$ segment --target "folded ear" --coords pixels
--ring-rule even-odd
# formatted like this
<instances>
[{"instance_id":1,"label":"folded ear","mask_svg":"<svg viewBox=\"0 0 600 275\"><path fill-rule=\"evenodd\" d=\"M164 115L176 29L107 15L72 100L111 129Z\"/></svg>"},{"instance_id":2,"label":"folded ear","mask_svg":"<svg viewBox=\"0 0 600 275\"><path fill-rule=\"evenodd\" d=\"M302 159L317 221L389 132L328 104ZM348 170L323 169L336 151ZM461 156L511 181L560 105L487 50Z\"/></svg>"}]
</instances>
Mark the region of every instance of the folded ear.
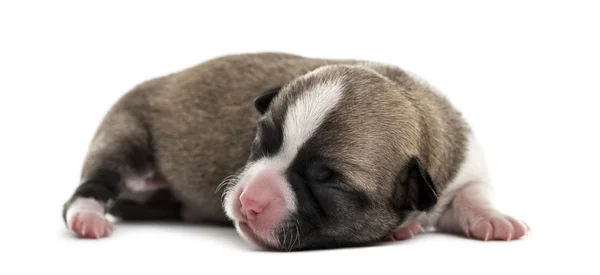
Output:
<instances>
[{"instance_id":1,"label":"folded ear","mask_svg":"<svg viewBox=\"0 0 600 275\"><path fill-rule=\"evenodd\" d=\"M402 211L412 210L415 211L428 211L438 202L438 194L430 176L417 157L413 157L409 162L401 174L396 183L395 202L397 210Z\"/></svg>"},{"instance_id":2,"label":"folded ear","mask_svg":"<svg viewBox=\"0 0 600 275\"><path fill-rule=\"evenodd\" d=\"M254 99L254 106L257 111L262 115L266 112L270 104L280 91L281 87L276 87L271 89L270 89L260 95Z\"/></svg>"}]
</instances>

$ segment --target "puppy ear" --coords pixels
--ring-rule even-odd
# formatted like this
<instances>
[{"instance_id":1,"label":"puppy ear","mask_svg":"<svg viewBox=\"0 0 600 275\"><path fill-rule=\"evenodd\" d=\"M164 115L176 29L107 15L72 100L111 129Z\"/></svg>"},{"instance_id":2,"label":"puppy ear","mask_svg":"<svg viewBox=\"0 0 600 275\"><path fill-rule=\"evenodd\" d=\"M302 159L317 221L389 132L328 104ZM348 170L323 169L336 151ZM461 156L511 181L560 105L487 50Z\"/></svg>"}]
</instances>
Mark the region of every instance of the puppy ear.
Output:
<instances>
[{"instance_id":1,"label":"puppy ear","mask_svg":"<svg viewBox=\"0 0 600 275\"><path fill-rule=\"evenodd\" d=\"M415 211L428 211L438 202L438 194L431 178L431 177L421 163L418 158L414 157L411 159L399 178L396 188L395 197L396 208L401 211L411 210Z\"/></svg>"},{"instance_id":2,"label":"puppy ear","mask_svg":"<svg viewBox=\"0 0 600 275\"><path fill-rule=\"evenodd\" d=\"M270 89L260 95L254 99L254 106L257 111L262 115L266 112L270 104L280 91L281 87L276 87L271 89Z\"/></svg>"}]
</instances>

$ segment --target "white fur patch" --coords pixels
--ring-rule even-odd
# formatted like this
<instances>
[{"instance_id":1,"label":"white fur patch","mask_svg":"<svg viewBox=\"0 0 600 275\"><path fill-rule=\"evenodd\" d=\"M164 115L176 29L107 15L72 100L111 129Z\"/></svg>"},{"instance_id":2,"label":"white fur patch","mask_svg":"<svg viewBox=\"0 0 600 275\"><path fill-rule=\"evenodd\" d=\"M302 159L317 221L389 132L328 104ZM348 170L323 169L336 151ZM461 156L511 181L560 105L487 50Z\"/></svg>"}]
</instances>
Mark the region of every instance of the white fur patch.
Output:
<instances>
[{"instance_id":1,"label":"white fur patch","mask_svg":"<svg viewBox=\"0 0 600 275\"><path fill-rule=\"evenodd\" d=\"M142 176L132 176L126 179L125 184L126 182L126 187L130 190L134 192L142 192L155 191L166 187L166 184L149 184L147 180L151 179L154 174L153 172L149 172Z\"/></svg>"},{"instance_id":2,"label":"white fur patch","mask_svg":"<svg viewBox=\"0 0 600 275\"><path fill-rule=\"evenodd\" d=\"M145 178L137 177L133 178L130 178L126 180L126 184L127 188L135 192L139 192L150 191L150 186L147 185L146 182Z\"/></svg>"},{"instance_id":3,"label":"white fur patch","mask_svg":"<svg viewBox=\"0 0 600 275\"><path fill-rule=\"evenodd\" d=\"M299 148L313 135L315 131L322 123L331 110L337 106L342 96L342 83L343 79L337 79L326 83L319 84L306 91L288 108L283 127L283 140L282 149L276 157L289 164L295 157Z\"/></svg>"},{"instance_id":4,"label":"white fur patch","mask_svg":"<svg viewBox=\"0 0 600 275\"><path fill-rule=\"evenodd\" d=\"M484 185L489 184L489 176L482 147L477 140L473 133L468 136L468 148L465 159L462 164L455 178L449 183L447 187L438 199L438 204L423 218L422 223L424 228L434 226L447 208L458 191L460 191L466 184L480 184ZM484 196L491 196L491 192L490 194L481 194Z\"/></svg>"},{"instance_id":5,"label":"white fur patch","mask_svg":"<svg viewBox=\"0 0 600 275\"><path fill-rule=\"evenodd\" d=\"M77 213L83 212L87 212L94 213L99 215L104 216L104 205L96 200L91 198L76 198L69 206L66 213L66 220L68 225L71 225L72 217Z\"/></svg>"}]
</instances>

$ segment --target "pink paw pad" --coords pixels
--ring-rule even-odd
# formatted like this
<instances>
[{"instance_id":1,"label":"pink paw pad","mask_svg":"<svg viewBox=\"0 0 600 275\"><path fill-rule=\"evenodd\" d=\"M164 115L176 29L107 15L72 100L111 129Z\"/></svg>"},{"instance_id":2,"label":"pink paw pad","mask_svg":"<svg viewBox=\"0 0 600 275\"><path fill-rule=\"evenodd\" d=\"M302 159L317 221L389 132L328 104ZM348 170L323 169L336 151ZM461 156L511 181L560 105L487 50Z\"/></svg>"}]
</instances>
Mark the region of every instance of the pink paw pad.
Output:
<instances>
[{"instance_id":1,"label":"pink paw pad","mask_svg":"<svg viewBox=\"0 0 600 275\"><path fill-rule=\"evenodd\" d=\"M412 238L419 233L424 231L419 221L416 221L393 232L389 235L386 239L390 241L397 241L410 239Z\"/></svg>"},{"instance_id":2,"label":"pink paw pad","mask_svg":"<svg viewBox=\"0 0 600 275\"><path fill-rule=\"evenodd\" d=\"M113 228L109 221L103 216L97 213L91 212L76 212L73 216L69 224L69 228L76 233L78 237L85 238L94 238L96 239L109 236L112 232Z\"/></svg>"},{"instance_id":3,"label":"pink paw pad","mask_svg":"<svg viewBox=\"0 0 600 275\"><path fill-rule=\"evenodd\" d=\"M509 216L498 213L494 213L478 218L469 220L465 229L464 227L465 233L468 237L485 241L492 240L499 240L508 241L518 239L526 235L531 229L523 222L521 222Z\"/></svg>"}]
</instances>

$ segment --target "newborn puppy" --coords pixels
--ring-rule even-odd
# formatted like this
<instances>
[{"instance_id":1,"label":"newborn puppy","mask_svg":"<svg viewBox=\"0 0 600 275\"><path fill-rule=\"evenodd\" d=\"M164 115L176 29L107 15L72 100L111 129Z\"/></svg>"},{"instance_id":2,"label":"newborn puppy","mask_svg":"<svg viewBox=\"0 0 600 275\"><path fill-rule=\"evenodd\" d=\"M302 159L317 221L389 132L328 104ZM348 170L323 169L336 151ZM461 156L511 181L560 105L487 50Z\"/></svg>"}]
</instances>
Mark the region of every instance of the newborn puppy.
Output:
<instances>
[{"instance_id":1,"label":"newborn puppy","mask_svg":"<svg viewBox=\"0 0 600 275\"><path fill-rule=\"evenodd\" d=\"M261 53L219 57L183 71L148 81L136 87L117 102L106 115L91 144L84 166L80 185L64 206L63 217L69 229L81 237L101 237L111 235L112 226L104 215L108 213L125 220L159 220L163 219L232 224L244 239L263 248L286 251L368 245L387 240L403 240L413 236L426 227L483 240L509 240L523 237L529 229L525 224L496 210L489 199L490 189L482 152L473 133L461 116L445 98L421 80L397 67L364 61L314 59L279 53Z\"/></svg>"}]
</instances>

